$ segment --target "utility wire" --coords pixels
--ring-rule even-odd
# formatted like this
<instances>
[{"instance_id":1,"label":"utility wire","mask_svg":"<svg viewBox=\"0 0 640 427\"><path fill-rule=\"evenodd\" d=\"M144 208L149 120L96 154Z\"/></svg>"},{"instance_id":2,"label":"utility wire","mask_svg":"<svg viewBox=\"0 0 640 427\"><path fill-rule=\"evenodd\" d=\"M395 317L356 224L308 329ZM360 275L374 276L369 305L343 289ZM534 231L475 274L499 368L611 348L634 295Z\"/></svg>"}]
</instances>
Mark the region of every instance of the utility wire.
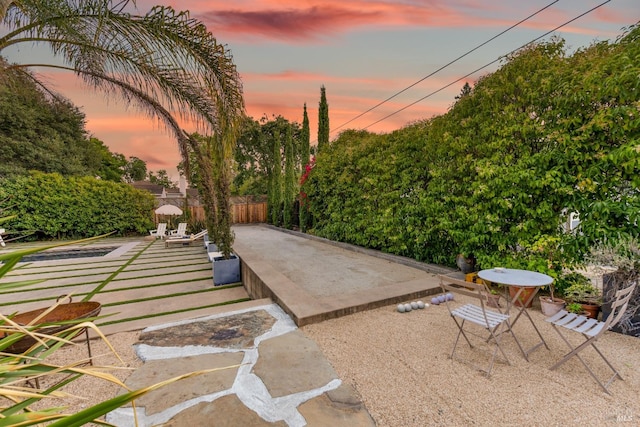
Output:
<instances>
[{"instance_id":1,"label":"utility wire","mask_svg":"<svg viewBox=\"0 0 640 427\"><path fill-rule=\"evenodd\" d=\"M573 18L538 37L521 46L475 70L440 88L441 89L436 90L406 106L378 120L361 129L361 130L365 130L376 124L381 122L434 95L451 86L456 83L497 62L504 57L514 53L530 44L535 42L541 39L563 27L577 20L610 2L612 0L606 0L606 1Z\"/></svg>"},{"instance_id":2,"label":"utility wire","mask_svg":"<svg viewBox=\"0 0 640 427\"><path fill-rule=\"evenodd\" d=\"M360 114L339 126L330 132L333 133L350 123L379 107L394 98L420 83L430 77L443 70L458 61L499 37L535 16L547 9L559 1L560 0L556 0L532 14L521 20L472 49L434 71L417 81L382 101Z\"/></svg>"}]
</instances>

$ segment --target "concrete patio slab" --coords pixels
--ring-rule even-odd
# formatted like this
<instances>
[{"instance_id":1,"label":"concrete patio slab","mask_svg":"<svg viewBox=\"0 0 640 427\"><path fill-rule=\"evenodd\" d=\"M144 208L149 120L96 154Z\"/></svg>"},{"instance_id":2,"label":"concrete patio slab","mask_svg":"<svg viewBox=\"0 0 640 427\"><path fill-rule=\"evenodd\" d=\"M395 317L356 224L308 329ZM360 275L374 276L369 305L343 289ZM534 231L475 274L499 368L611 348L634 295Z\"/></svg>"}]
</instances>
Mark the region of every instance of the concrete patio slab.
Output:
<instances>
[{"instance_id":1,"label":"concrete patio slab","mask_svg":"<svg viewBox=\"0 0 640 427\"><path fill-rule=\"evenodd\" d=\"M339 244L304 234L265 226L248 225L234 227L236 238L234 250L241 257L243 282L252 298L271 298L281 306L293 319L298 326L321 321L412 299L424 298L441 291L436 273L451 271L441 267L374 251L367 251L351 245Z\"/></svg>"}]
</instances>

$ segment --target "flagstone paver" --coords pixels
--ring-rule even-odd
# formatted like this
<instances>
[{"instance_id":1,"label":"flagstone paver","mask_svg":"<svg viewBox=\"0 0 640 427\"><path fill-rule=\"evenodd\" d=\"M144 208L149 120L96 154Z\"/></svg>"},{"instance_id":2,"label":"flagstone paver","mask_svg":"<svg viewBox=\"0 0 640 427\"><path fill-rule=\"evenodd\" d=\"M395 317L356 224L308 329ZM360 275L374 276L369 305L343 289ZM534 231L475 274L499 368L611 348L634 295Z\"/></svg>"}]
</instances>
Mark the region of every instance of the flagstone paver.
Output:
<instances>
[{"instance_id":1,"label":"flagstone paver","mask_svg":"<svg viewBox=\"0 0 640 427\"><path fill-rule=\"evenodd\" d=\"M287 427L288 424L283 421L269 422L260 417L257 413L246 407L240 399L235 395L225 395L211 402L203 402L189 408L179 413L161 426L166 427L201 426L210 425L213 419L216 427L236 427L240 426L263 427ZM233 416L226 416L223 414L233 414Z\"/></svg>"},{"instance_id":2,"label":"flagstone paver","mask_svg":"<svg viewBox=\"0 0 640 427\"><path fill-rule=\"evenodd\" d=\"M203 318L150 327L141 334L136 353L146 362L125 383L130 387L143 387L188 371L188 367L203 369L225 365L232 368L213 372L171 384L164 390L136 403L137 420L143 426L161 425L166 426L210 425L237 426L279 426L300 427L311 425L339 427L356 426L367 427L376 425L353 389L344 385L315 343L304 336L277 304L271 304L228 312ZM122 427L133 426L133 407L125 407L110 413L106 420ZM315 421L312 425L306 417Z\"/></svg>"},{"instance_id":3,"label":"flagstone paver","mask_svg":"<svg viewBox=\"0 0 640 427\"><path fill-rule=\"evenodd\" d=\"M239 367L235 367L205 374L201 376L185 379L154 391L136 400L136 405L145 408L146 415L152 415L192 399L218 392L232 388ZM138 389L184 374L199 370L222 368L242 364L243 354L239 352L227 352L225 353L196 355L162 360L154 360L148 361L134 372L126 381L127 386L133 389Z\"/></svg>"}]
</instances>

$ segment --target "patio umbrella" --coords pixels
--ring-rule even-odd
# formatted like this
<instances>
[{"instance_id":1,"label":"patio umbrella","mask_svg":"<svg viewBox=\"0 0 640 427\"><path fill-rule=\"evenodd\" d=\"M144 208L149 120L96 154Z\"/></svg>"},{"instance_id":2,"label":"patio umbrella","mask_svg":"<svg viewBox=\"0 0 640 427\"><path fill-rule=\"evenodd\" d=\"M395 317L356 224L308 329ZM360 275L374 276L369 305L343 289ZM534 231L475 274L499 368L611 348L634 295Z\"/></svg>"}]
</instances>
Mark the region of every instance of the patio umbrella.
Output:
<instances>
[{"instance_id":1,"label":"patio umbrella","mask_svg":"<svg viewBox=\"0 0 640 427\"><path fill-rule=\"evenodd\" d=\"M168 205L163 205L156 209L155 212L158 215L182 215L183 211L178 207L173 205L167 204Z\"/></svg>"}]
</instances>

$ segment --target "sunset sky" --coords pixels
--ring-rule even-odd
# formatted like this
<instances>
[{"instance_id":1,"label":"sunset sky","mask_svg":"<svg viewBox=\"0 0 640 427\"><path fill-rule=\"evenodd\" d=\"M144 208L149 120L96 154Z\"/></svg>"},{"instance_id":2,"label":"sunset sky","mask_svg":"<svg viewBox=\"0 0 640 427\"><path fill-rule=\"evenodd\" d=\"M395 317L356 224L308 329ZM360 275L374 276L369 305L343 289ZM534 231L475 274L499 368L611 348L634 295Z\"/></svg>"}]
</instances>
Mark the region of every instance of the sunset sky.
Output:
<instances>
[{"instance_id":1,"label":"sunset sky","mask_svg":"<svg viewBox=\"0 0 640 427\"><path fill-rule=\"evenodd\" d=\"M189 9L192 16L204 22L215 37L229 48L242 78L248 114L257 120L264 115L281 115L292 121L301 122L304 102L309 110L312 144L317 138L317 113L321 85L326 86L332 140L343 130L352 128L384 133L399 128L410 122L446 112L466 80L472 85L477 78L500 67L499 58L603 3L604 5L553 33L565 39L570 48L586 47L594 41L613 40L627 27L640 20L640 2L633 0L592 1L588 0L532 0L524 2L501 0L373 0L185 0L179 1L137 0L139 12L146 13L153 4L166 4L180 10ZM80 85L71 74L59 75L47 74L47 80L83 110L86 115L88 131L106 143L112 151L145 159L150 170L167 169L175 182L179 178L175 168L180 159L175 141L150 120L112 99L104 99ZM25 47L9 52L9 60L24 63L41 51ZM478 46L553 2L549 8L483 46ZM411 85L406 91L356 119L361 114ZM440 71L436 71L474 48L478 49ZM482 68L468 77L464 76Z\"/></svg>"}]
</instances>

